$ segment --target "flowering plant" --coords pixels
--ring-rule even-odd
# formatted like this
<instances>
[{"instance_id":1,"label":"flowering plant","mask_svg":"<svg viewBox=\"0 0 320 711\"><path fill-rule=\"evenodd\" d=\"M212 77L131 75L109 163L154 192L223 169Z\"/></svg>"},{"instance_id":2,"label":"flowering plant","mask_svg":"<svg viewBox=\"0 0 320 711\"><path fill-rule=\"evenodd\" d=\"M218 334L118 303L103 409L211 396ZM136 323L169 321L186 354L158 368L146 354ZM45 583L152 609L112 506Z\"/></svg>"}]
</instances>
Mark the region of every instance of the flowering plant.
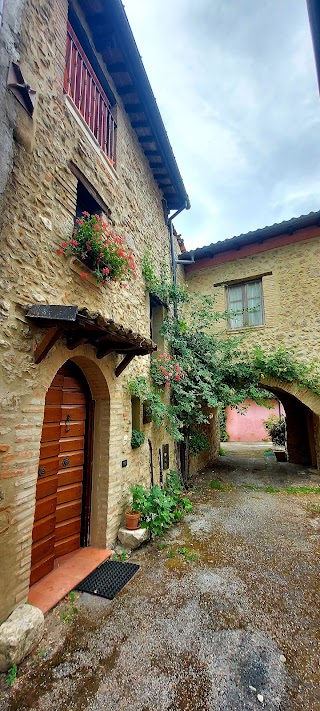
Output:
<instances>
[{"instance_id":1,"label":"flowering plant","mask_svg":"<svg viewBox=\"0 0 320 711\"><path fill-rule=\"evenodd\" d=\"M152 356L151 361L151 376L156 385L169 387L171 383L175 381L178 382L185 378L186 374L173 356L163 353Z\"/></svg>"},{"instance_id":2,"label":"flowering plant","mask_svg":"<svg viewBox=\"0 0 320 711\"><path fill-rule=\"evenodd\" d=\"M98 283L109 281L126 282L131 278L136 278L135 264L132 252L129 248L124 237L116 236L110 226L97 214L91 215L87 212L83 212L81 217L77 219L72 237L67 241L61 243L58 254L66 254L70 253L76 255L87 267L93 271ZM83 279L87 278L88 274L84 272L80 275Z\"/></svg>"}]
</instances>

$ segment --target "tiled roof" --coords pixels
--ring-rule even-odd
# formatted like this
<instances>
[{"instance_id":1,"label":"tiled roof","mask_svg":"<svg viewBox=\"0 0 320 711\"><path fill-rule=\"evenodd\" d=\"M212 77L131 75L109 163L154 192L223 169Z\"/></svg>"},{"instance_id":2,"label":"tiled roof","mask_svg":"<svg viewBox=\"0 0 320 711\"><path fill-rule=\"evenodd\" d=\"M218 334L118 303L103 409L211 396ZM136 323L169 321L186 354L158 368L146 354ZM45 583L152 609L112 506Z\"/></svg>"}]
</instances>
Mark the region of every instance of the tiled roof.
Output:
<instances>
[{"instance_id":1,"label":"tiled roof","mask_svg":"<svg viewBox=\"0 0 320 711\"><path fill-rule=\"evenodd\" d=\"M180 258L184 260L197 261L201 259L210 258L220 253L232 250L237 250L244 246L255 243L261 243L271 238L285 234L291 234L297 230L304 229L308 227L320 225L320 211L318 211L287 220L262 228L221 241L216 242L206 246L185 252Z\"/></svg>"}]
</instances>

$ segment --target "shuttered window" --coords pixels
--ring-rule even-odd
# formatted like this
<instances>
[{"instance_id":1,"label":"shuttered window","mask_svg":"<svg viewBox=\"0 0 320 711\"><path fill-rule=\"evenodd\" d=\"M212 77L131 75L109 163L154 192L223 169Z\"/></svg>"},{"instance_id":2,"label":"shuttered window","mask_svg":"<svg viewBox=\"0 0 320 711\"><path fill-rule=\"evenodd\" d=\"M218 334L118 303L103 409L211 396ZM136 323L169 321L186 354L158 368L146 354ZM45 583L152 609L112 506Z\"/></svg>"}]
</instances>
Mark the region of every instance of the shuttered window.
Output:
<instances>
[{"instance_id":1,"label":"shuttered window","mask_svg":"<svg viewBox=\"0 0 320 711\"><path fill-rule=\"evenodd\" d=\"M227 304L229 315L229 329L235 329L258 326L264 324L262 285L262 279L243 282L231 286L227 286Z\"/></svg>"}]
</instances>

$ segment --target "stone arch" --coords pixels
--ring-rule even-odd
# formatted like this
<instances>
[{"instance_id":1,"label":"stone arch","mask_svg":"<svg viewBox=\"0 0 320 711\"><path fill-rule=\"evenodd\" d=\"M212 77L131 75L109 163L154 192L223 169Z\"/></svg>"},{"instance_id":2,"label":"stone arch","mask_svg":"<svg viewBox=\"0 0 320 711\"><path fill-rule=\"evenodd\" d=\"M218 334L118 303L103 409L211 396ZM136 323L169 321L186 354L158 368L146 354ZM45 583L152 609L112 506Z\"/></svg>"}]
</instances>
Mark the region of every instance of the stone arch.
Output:
<instances>
[{"instance_id":1,"label":"stone arch","mask_svg":"<svg viewBox=\"0 0 320 711\"><path fill-rule=\"evenodd\" d=\"M289 460L294 463L306 465L314 466L320 469L320 396L313 392L308 387L302 387L296 382L286 382L274 377L267 376L260 379L260 386L274 393L282 403L286 412L288 448Z\"/></svg>"}]
</instances>

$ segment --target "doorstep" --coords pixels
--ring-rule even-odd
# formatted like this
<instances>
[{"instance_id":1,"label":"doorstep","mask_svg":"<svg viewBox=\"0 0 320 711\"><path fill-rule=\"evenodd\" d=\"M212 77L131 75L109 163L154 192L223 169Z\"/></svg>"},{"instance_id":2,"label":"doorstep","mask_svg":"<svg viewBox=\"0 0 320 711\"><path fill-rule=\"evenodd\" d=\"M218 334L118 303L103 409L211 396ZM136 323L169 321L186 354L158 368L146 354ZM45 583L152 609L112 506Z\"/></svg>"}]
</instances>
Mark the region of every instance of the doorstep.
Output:
<instances>
[{"instance_id":1,"label":"doorstep","mask_svg":"<svg viewBox=\"0 0 320 711\"><path fill-rule=\"evenodd\" d=\"M28 603L29 603L39 608L44 614L51 609L80 582L89 574L105 561L112 555L113 551L106 549L98 549L91 547L88 547L79 549L56 560L55 565L55 569L29 588Z\"/></svg>"}]
</instances>

